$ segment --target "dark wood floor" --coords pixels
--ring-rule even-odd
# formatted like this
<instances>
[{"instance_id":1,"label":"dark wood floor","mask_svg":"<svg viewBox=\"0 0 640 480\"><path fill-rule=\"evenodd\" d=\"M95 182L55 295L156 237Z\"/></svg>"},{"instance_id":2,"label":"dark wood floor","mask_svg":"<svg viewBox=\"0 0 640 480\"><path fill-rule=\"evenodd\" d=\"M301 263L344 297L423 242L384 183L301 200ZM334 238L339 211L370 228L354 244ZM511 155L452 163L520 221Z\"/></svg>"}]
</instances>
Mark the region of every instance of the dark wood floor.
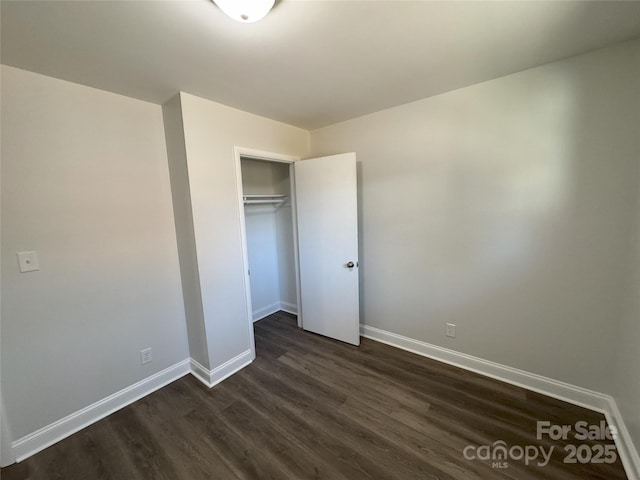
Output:
<instances>
[{"instance_id":1,"label":"dark wood floor","mask_svg":"<svg viewBox=\"0 0 640 480\"><path fill-rule=\"evenodd\" d=\"M613 480L626 478L619 460L613 464L564 464L566 442L536 441L536 420L548 420L555 424L574 424L581 419L596 425L603 415L365 339L358 348L298 330L292 316L280 313L255 323L257 360L210 391L189 375L125 408L25 461L34 480L156 479L419 479L423 480L478 479L600 479ZM507 469L492 468L491 462L465 460L462 450L468 445L491 445L501 439L510 446L539 445L556 448L548 467L525 466L522 461L509 460Z\"/></svg>"}]
</instances>

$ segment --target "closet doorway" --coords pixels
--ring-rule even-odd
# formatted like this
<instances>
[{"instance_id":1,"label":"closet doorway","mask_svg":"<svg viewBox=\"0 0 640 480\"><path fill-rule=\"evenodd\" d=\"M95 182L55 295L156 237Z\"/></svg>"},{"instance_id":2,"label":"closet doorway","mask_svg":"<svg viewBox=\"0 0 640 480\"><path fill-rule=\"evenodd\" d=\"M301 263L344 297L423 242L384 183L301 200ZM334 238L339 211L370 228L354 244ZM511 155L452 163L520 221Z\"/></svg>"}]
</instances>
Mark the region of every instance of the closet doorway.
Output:
<instances>
[{"instance_id":1,"label":"closet doorway","mask_svg":"<svg viewBox=\"0 0 640 480\"><path fill-rule=\"evenodd\" d=\"M295 158L235 147L239 202L241 210L241 232L243 243L243 261L247 307L250 321L254 322L280 310L296 315L298 327L344 342L359 346L359 302L356 153L349 153L299 161ZM250 332L253 344L253 327Z\"/></svg>"},{"instance_id":2,"label":"closet doorway","mask_svg":"<svg viewBox=\"0 0 640 480\"><path fill-rule=\"evenodd\" d=\"M251 320L254 322L281 310L294 315L298 314L298 301L297 253L294 223L295 219L291 165L293 160L268 158L247 154L240 154L240 165L246 251L247 271L249 282Z\"/></svg>"}]
</instances>

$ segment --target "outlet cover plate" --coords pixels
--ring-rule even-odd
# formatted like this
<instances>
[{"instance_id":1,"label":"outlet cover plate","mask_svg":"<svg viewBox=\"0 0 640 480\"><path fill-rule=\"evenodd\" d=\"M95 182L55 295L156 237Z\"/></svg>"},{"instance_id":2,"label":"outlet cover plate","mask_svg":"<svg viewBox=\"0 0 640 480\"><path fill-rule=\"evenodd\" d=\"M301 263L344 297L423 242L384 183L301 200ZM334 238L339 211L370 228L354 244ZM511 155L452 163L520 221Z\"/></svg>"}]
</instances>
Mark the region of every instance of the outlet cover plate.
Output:
<instances>
[{"instance_id":1,"label":"outlet cover plate","mask_svg":"<svg viewBox=\"0 0 640 480\"><path fill-rule=\"evenodd\" d=\"M455 338L456 336L456 326L455 324L447 323L446 326L446 336L449 337Z\"/></svg>"},{"instance_id":2,"label":"outlet cover plate","mask_svg":"<svg viewBox=\"0 0 640 480\"><path fill-rule=\"evenodd\" d=\"M141 363L143 365L151 362L152 360L152 350L150 347L140 351Z\"/></svg>"},{"instance_id":3,"label":"outlet cover plate","mask_svg":"<svg viewBox=\"0 0 640 480\"><path fill-rule=\"evenodd\" d=\"M38 256L36 251L25 251L23 252L18 252L17 255L19 267L19 272L23 273L40 270Z\"/></svg>"}]
</instances>

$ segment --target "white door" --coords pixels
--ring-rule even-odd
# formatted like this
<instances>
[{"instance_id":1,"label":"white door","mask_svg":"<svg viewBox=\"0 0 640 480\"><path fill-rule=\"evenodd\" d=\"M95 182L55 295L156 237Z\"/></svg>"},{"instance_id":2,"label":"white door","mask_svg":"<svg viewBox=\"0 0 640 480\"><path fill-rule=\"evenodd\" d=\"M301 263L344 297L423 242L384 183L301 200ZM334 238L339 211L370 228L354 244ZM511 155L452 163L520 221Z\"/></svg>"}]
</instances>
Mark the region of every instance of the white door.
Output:
<instances>
[{"instance_id":1,"label":"white door","mask_svg":"<svg viewBox=\"0 0 640 480\"><path fill-rule=\"evenodd\" d=\"M358 248L356 163L355 152L301 161L294 163L297 220L300 290L299 306L302 317L302 327L306 330L356 345L360 343L359 320Z\"/></svg>"}]
</instances>

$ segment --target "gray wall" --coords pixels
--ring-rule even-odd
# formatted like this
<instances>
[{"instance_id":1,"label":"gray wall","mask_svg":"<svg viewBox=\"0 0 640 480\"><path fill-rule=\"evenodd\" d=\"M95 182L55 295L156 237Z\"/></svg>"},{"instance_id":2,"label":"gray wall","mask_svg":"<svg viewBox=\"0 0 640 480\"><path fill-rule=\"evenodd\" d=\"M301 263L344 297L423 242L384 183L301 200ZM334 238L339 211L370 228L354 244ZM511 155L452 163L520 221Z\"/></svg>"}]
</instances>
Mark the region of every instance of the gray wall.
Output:
<instances>
[{"instance_id":1,"label":"gray wall","mask_svg":"<svg viewBox=\"0 0 640 480\"><path fill-rule=\"evenodd\" d=\"M1 363L2 393L14 440L34 431L189 357L188 353L161 107L148 103L12 68L2 66L2 183L1 187L2 227L2 306ZM41 271L19 274L15 252L36 249L40 258ZM153 362L140 366L140 349L153 348Z\"/></svg>"},{"instance_id":2,"label":"gray wall","mask_svg":"<svg viewBox=\"0 0 640 480\"><path fill-rule=\"evenodd\" d=\"M281 154L301 157L309 154L309 132L298 128L235 109L181 92L180 101L191 204L199 283L210 369L214 369L249 350L253 351L252 336L253 332L246 306L245 272L243 266L241 224L240 173L236 167L234 146Z\"/></svg>"},{"instance_id":3,"label":"gray wall","mask_svg":"<svg viewBox=\"0 0 640 480\"><path fill-rule=\"evenodd\" d=\"M189 174L187 165L181 102L179 93L162 106L170 178L174 217L185 311L190 357L205 367L210 368L202 302L202 295L200 285L193 222L191 195L189 188Z\"/></svg>"},{"instance_id":4,"label":"gray wall","mask_svg":"<svg viewBox=\"0 0 640 480\"><path fill-rule=\"evenodd\" d=\"M636 228L634 240L635 256L629 264L631 269L627 308L623 317L616 347L618 356L615 374L615 384L614 395L618 406L625 420L625 424L628 429L637 449L640 445L640 200L636 205ZM637 123L640 127L640 107L639 105ZM638 136L638 151L640 151L640 136ZM640 63L640 54L636 62Z\"/></svg>"},{"instance_id":5,"label":"gray wall","mask_svg":"<svg viewBox=\"0 0 640 480\"><path fill-rule=\"evenodd\" d=\"M356 151L360 165L361 211L361 287L364 324L595 390L612 393L618 326L626 299L627 267L631 253L631 226L637 213L638 177L638 101L640 94L638 51L640 43L636 41L511 75L313 131L311 138L313 156ZM457 339L445 338L445 322L457 323Z\"/></svg>"},{"instance_id":6,"label":"gray wall","mask_svg":"<svg viewBox=\"0 0 640 480\"><path fill-rule=\"evenodd\" d=\"M2 398L2 393L0 393L0 467L4 467L10 465L15 462L15 457L12 448L12 435L11 433L7 415L5 409L4 401Z\"/></svg>"}]
</instances>

